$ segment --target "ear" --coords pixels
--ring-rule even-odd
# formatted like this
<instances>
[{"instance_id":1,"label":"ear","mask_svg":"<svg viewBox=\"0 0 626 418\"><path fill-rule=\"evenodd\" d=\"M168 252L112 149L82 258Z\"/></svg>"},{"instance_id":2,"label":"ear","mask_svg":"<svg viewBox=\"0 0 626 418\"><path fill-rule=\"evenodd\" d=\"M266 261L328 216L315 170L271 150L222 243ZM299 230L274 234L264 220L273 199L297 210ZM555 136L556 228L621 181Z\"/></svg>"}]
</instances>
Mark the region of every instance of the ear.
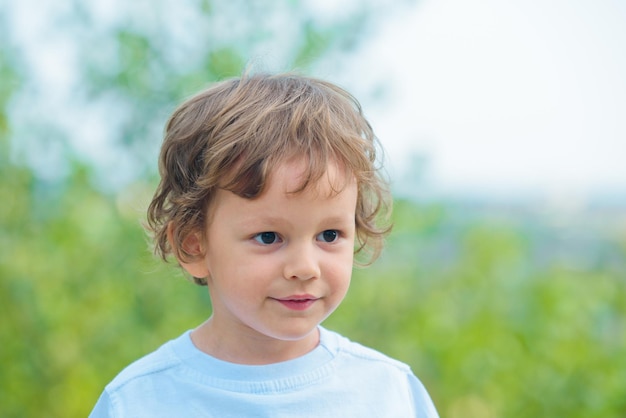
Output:
<instances>
[{"instance_id":1,"label":"ear","mask_svg":"<svg viewBox=\"0 0 626 418\"><path fill-rule=\"evenodd\" d=\"M204 255L204 246L199 233L193 232L188 235L183 239L181 251L192 256L192 260L182 260L177 257L180 266L192 276L196 278L205 278L209 276L209 270ZM175 248L176 244L173 238L173 224L168 225L168 239L172 248Z\"/></svg>"}]
</instances>

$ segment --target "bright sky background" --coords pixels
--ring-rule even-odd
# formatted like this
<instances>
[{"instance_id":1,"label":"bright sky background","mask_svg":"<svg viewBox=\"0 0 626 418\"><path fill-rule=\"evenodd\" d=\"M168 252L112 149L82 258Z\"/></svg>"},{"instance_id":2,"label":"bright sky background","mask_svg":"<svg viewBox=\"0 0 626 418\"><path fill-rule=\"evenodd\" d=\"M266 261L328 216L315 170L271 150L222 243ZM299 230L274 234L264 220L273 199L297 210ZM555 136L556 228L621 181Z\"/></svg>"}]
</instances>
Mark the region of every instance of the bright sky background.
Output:
<instances>
[{"instance_id":1,"label":"bright sky background","mask_svg":"<svg viewBox=\"0 0 626 418\"><path fill-rule=\"evenodd\" d=\"M427 193L502 196L515 196L528 193L579 197L597 193L626 197L626 2L620 0L417 0L394 10L394 2L389 2L390 13L382 15L371 38L364 39L357 53L340 58L340 66L322 65L314 75L333 80L345 86L361 100L368 116L387 151L388 167L394 181ZM28 44L46 46L31 50L30 57L37 65L52 107L61 102L73 75L62 63L72 61L71 51L55 45L55 35L42 30L46 25L45 8L17 7L21 3L13 3L16 34ZM330 16L360 7L357 1L310 0L310 4ZM421 179L410 175L415 155L425 161ZM107 142L94 136L88 148L99 154ZM392 87L381 99L371 94L379 86ZM57 7L57 2L47 1L45 7ZM103 12L103 21L112 17Z\"/></svg>"},{"instance_id":2,"label":"bright sky background","mask_svg":"<svg viewBox=\"0 0 626 418\"><path fill-rule=\"evenodd\" d=\"M619 0L476 0L423 0L383 24L372 42L366 42L356 58L350 62L344 84L358 86L368 85L359 77L369 78L373 82L390 77L395 89L389 100L365 103L370 118L387 150L392 173L405 172L409 155L414 152L427 158L425 185L438 192L497 194L539 193L582 196L591 193L606 193L624 196L626 186L626 3Z\"/></svg>"}]
</instances>

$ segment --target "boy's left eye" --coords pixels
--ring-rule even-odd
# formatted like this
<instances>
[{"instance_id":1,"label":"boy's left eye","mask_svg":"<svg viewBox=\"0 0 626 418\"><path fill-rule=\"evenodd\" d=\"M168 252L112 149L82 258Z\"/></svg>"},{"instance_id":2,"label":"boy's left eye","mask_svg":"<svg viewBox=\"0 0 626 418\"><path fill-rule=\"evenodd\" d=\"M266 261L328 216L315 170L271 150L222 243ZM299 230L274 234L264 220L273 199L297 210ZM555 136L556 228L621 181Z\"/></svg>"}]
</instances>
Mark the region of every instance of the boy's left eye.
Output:
<instances>
[{"instance_id":1,"label":"boy's left eye","mask_svg":"<svg viewBox=\"0 0 626 418\"><path fill-rule=\"evenodd\" d=\"M336 230L325 230L318 235L317 239L324 242L329 243L331 243L337 240L339 236L339 232Z\"/></svg>"},{"instance_id":2,"label":"boy's left eye","mask_svg":"<svg viewBox=\"0 0 626 418\"><path fill-rule=\"evenodd\" d=\"M263 232L254 236L254 238L257 242L261 244L268 245L273 244L279 241L279 239L278 235L274 232Z\"/></svg>"}]
</instances>

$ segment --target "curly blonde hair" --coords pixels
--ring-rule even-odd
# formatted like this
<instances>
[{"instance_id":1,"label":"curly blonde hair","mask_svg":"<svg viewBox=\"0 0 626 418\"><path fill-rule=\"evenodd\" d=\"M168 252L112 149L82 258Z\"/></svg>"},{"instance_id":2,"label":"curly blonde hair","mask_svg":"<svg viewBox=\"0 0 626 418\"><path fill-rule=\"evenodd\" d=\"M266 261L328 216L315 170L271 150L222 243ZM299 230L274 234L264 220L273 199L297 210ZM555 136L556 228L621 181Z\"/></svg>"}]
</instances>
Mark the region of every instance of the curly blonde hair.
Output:
<instances>
[{"instance_id":1,"label":"curly blonde hair","mask_svg":"<svg viewBox=\"0 0 626 418\"><path fill-rule=\"evenodd\" d=\"M357 245L354 253L367 253L367 259L359 264L369 264L377 258L382 248L384 238L391 228L389 221L391 201L388 185L382 176L377 157L378 141L358 102L351 94L329 82L293 74L253 74L223 81L191 98L177 108L167 123L159 160L160 183L148 208L147 229L153 236L155 253L165 259L172 255L184 263L199 256L186 252L182 243L189 234L196 233L204 238L210 205L217 189L225 189L245 198L252 199L262 194L272 168L294 156L302 157L308 163L299 192L325 175L330 161L336 162L356 179L358 194L355 221ZM207 284L201 279L194 279L199 284Z\"/></svg>"}]
</instances>

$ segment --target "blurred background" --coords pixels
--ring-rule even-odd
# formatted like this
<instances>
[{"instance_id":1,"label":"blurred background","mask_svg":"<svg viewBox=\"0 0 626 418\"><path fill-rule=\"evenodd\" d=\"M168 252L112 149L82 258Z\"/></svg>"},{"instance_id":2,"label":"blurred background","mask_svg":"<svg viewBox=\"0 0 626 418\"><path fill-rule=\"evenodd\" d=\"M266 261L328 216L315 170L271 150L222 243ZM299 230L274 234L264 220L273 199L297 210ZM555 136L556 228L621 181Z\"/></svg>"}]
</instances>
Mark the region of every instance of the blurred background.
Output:
<instances>
[{"instance_id":1,"label":"blurred background","mask_svg":"<svg viewBox=\"0 0 626 418\"><path fill-rule=\"evenodd\" d=\"M164 122L180 101L217 80L240 74L247 66L257 71L295 70L339 83L358 98L386 150L386 163L395 195L395 227L382 258L371 268L357 270L347 300L324 325L410 364L430 392L442 417L626 417L626 77L626 5L618 0L495 1L428 0L268 1L219 0L149 1L8 0L0 5L0 415L4 417L86 417L103 388L125 365L206 319L211 314L207 291L188 282L176 268L153 257L140 223L157 182L156 163Z\"/></svg>"}]
</instances>

